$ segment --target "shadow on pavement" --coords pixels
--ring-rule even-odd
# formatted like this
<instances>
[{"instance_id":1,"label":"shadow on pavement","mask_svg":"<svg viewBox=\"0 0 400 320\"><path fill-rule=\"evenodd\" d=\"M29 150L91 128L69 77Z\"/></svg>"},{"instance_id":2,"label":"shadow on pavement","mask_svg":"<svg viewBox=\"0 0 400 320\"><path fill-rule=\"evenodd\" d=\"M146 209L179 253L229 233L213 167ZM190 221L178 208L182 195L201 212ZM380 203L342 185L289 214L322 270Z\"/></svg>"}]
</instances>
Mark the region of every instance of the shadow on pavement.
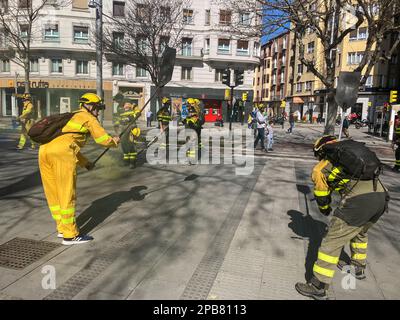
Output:
<instances>
[{"instance_id":1,"label":"shadow on pavement","mask_svg":"<svg viewBox=\"0 0 400 320\"><path fill-rule=\"evenodd\" d=\"M286 213L291 217L291 221L288 225L289 228L293 230L294 233L305 240L308 240L308 248L306 257L305 266L306 271L305 278L308 282L311 278L313 273L312 269L314 263L317 259L318 250L320 246L321 242L326 231L327 225L319 221L315 220L309 215L304 216L303 213L296 210L290 210Z\"/></svg>"},{"instance_id":2,"label":"shadow on pavement","mask_svg":"<svg viewBox=\"0 0 400 320\"><path fill-rule=\"evenodd\" d=\"M25 176L20 180L19 181L7 186L0 188L0 198L28 189L41 185L41 179L39 170Z\"/></svg>"},{"instance_id":3,"label":"shadow on pavement","mask_svg":"<svg viewBox=\"0 0 400 320\"><path fill-rule=\"evenodd\" d=\"M100 224L117 210L119 206L128 201L142 201L145 197L145 195L140 193L142 190L146 190L148 188L145 186L136 186L127 191L119 191L106 196L102 198L96 200L92 202L91 206L81 213L77 218L77 223L80 228L80 230L83 234L87 234Z\"/></svg>"}]
</instances>

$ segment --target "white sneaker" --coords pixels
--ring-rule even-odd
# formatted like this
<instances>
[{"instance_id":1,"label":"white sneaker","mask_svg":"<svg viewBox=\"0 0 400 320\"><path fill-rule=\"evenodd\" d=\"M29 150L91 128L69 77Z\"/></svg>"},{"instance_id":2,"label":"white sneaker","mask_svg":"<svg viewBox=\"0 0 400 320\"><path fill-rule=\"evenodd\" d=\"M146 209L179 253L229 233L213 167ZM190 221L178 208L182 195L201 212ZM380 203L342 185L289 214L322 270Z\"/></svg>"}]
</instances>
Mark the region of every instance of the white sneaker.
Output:
<instances>
[{"instance_id":1,"label":"white sneaker","mask_svg":"<svg viewBox=\"0 0 400 320\"><path fill-rule=\"evenodd\" d=\"M86 235L79 235L74 238L69 238L71 239L64 238L62 242L63 245L67 245L82 244L90 241L93 240L93 237Z\"/></svg>"}]
</instances>

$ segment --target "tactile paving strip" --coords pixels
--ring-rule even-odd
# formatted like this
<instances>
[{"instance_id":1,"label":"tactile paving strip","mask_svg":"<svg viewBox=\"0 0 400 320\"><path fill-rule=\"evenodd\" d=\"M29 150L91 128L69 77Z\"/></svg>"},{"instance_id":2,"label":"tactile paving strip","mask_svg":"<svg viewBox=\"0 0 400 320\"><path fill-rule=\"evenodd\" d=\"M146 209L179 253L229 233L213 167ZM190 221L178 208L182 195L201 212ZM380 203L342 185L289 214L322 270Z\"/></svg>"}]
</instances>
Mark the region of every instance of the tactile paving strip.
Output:
<instances>
[{"instance_id":1,"label":"tactile paving strip","mask_svg":"<svg viewBox=\"0 0 400 320\"><path fill-rule=\"evenodd\" d=\"M241 219L248 202L253 189L264 166L257 166L256 164L253 175L248 179L250 180L246 186L243 192L239 195L237 203L233 203L233 209L222 224L222 226L216 235L213 242L208 249L188 283L180 299L187 300L202 300L207 299L209 293L212 287L223 262L230 245Z\"/></svg>"},{"instance_id":2,"label":"tactile paving strip","mask_svg":"<svg viewBox=\"0 0 400 320\"><path fill-rule=\"evenodd\" d=\"M0 267L2 267L19 270L24 268L38 260L60 246L60 244L51 242L34 240L30 239L20 238L15 238L1 245L0 246Z\"/></svg>"}]
</instances>

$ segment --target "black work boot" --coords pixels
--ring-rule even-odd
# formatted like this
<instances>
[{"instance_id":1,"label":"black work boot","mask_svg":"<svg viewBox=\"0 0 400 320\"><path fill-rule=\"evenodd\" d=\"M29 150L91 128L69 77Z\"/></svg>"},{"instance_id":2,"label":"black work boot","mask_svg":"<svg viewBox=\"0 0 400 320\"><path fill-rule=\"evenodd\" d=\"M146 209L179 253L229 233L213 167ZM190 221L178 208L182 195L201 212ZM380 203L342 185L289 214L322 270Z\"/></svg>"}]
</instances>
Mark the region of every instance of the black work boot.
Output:
<instances>
[{"instance_id":1,"label":"black work boot","mask_svg":"<svg viewBox=\"0 0 400 320\"><path fill-rule=\"evenodd\" d=\"M309 283L296 283L295 287L298 292L303 295L309 297L311 297L316 300L327 300L328 298L326 292L329 286L329 285L326 284L321 282L315 278L313 277Z\"/></svg>"}]
</instances>

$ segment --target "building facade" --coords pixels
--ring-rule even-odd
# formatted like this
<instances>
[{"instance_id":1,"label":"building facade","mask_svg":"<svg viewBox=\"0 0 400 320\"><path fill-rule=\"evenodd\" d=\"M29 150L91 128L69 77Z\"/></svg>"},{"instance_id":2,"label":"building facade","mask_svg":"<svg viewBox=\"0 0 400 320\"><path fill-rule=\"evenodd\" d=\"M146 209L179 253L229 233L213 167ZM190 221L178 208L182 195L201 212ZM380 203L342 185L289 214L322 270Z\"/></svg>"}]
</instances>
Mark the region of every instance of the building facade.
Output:
<instances>
[{"instance_id":1,"label":"building facade","mask_svg":"<svg viewBox=\"0 0 400 320\"><path fill-rule=\"evenodd\" d=\"M206 111L206 120L214 121L218 113L227 118L227 104L225 98L226 85L222 85L222 70L227 68L244 71L244 84L236 88L234 96L239 100L243 92L248 92L251 100L254 66L259 64L260 48L259 39L241 39L230 32L223 32L221 26L227 27L241 18L245 24L247 20L211 0L194 1L191 7L185 9L186 24L183 33L183 46L177 49L177 57L172 80L163 90L163 95L170 97L175 104L180 105L185 98L191 97L200 99ZM32 43L32 55L30 71L31 92L41 116L75 110L78 106L77 99L85 92L96 92L95 9L88 8L88 0L73 0L68 7L58 8L48 4L41 13L38 21L41 30ZM103 60L103 86L106 105L105 120L111 120L117 105L113 98L120 94L128 97L141 107L153 92L154 87L146 70L114 61ZM16 116L20 107L14 98L15 92L22 93L24 89L24 69L4 56L1 52L7 52L7 44L3 43L0 51L0 116ZM103 10L108 16L124 15L125 0L103 2ZM154 114L158 109L158 103L154 101L149 105Z\"/></svg>"},{"instance_id":2,"label":"building facade","mask_svg":"<svg viewBox=\"0 0 400 320\"><path fill-rule=\"evenodd\" d=\"M262 46L261 53L261 64L255 69L254 92L254 101L257 103L261 103L267 107L270 115L279 115L284 109L288 82L289 66L289 57L288 53L291 45L289 32L286 32L270 40Z\"/></svg>"}]
</instances>

